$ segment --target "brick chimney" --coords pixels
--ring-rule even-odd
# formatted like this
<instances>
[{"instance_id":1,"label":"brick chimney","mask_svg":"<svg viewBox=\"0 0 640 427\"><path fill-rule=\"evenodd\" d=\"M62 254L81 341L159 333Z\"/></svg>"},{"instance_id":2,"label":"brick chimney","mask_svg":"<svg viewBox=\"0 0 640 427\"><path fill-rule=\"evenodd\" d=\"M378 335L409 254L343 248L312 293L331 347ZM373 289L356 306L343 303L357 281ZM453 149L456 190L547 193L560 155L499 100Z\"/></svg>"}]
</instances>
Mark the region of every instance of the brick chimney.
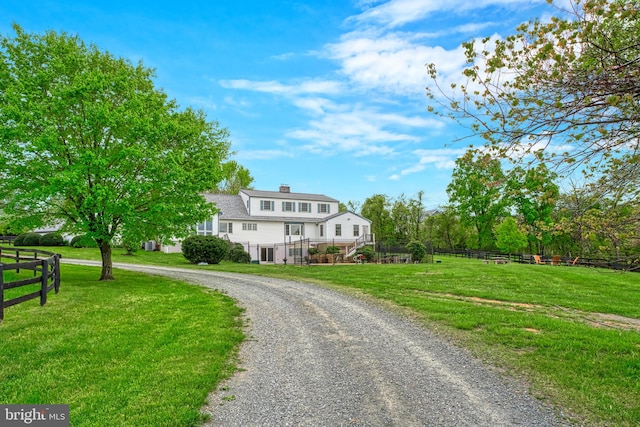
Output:
<instances>
[{"instance_id":1,"label":"brick chimney","mask_svg":"<svg viewBox=\"0 0 640 427\"><path fill-rule=\"evenodd\" d=\"M290 193L290 186L286 184L281 184L279 188L279 192L284 193Z\"/></svg>"}]
</instances>

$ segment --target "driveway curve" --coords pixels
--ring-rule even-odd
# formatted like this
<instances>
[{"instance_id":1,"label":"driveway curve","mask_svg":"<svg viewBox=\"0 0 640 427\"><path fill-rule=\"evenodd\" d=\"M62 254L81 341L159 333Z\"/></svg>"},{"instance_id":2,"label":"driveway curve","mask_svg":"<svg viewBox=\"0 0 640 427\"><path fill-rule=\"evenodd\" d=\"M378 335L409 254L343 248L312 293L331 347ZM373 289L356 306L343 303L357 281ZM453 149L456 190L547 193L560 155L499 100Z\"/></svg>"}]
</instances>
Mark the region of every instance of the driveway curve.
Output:
<instances>
[{"instance_id":1,"label":"driveway curve","mask_svg":"<svg viewBox=\"0 0 640 427\"><path fill-rule=\"evenodd\" d=\"M211 393L208 405L202 410L210 415L207 426L516 426L551 426L568 425L548 407L529 395L524 386L487 368L463 350L453 346L419 325L354 297L319 286L295 281L219 272L122 264L113 267L172 277L224 292L236 300L246 311L248 340L241 346L239 371L217 391ZM96 263L66 260L64 261L92 265Z\"/></svg>"}]
</instances>

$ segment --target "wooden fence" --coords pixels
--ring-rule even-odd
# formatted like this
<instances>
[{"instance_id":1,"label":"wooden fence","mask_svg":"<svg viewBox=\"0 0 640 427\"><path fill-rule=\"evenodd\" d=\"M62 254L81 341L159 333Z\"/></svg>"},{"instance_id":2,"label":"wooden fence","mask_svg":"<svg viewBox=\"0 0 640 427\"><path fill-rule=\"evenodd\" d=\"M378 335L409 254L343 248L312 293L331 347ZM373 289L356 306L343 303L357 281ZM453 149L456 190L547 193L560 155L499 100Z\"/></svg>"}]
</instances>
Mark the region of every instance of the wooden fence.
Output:
<instances>
[{"instance_id":1,"label":"wooden fence","mask_svg":"<svg viewBox=\"0 0 640 427\"><path fill-rule=\"evenodd\" d=\"M45 305L47 300L47 294L53 289L57 295L60 287L60 255L45 251L30 249L23 249L0 247L0 321L4 320L4 309L11 306L36 298L40 298L40 306ZM41 285L38 291L5 300L5 290L26 286L33 284L39 284ZM4 271L15 271L18 273L22 270L28 270L33 272L33 277L9 282L4 282ZM2 263L3 259L9 259L13 261L9 263Z\"/></svg>"},{"instance_id":2,"label":"wooden fence","mask_svg":"<svg viewBox=\"0 0 640 427\"><path fill-rule=\"evenodd\" d=\"M530 264L567 265L576 266L606 268L606 269L635 272L640 272L640 264L638 256L615 259L607 259L584 257L559 257L539 256L540 263L536 261L536 255L528 254L508 254L497 252L473 250L464 250L434 249L434 254L448 255L458 257L473 258L487 260L499 258L519 263Z\"/></svg>"}]
</instances>

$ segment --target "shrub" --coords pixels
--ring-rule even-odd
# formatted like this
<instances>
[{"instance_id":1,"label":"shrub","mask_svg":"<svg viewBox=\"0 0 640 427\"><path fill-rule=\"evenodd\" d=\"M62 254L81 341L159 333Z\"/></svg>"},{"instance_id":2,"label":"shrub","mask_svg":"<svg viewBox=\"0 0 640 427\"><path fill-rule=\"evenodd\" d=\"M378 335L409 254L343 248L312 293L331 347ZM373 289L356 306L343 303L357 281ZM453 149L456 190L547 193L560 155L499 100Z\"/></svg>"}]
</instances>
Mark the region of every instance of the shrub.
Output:
<instances>
[{"instance_id":1,"label":"shrub","mask_svg":"<svg viewBox=\"0 0 640 427\"><path fill-rule=\"evenodd\" d=\"M251 255L245 251L243 246L240 244L235 244L231 249L229 253L228 259L233 262L238 263L251 263Z\"/></svg>"},{"instance_id":2,"label":"shrub","mask_svg":"<svg viewBox=\"0 0 640 427\"><path fill-rule=\"evenodd\" d=\"M228 242L216 236L189 236L182 243L182 252L185 258L194 264L202 263L213 264L217 264L227 256L230 250Z\"/></svg>"},{"instance_id":3,"label":"shrub","mask_svg":"<svg viewBox=\"0 0 640 427\"><path fill-rule=\"evenodd\" d=\"M365 246L358 250L356 254L359 255L363 255L366 262L370 262L374 259L375 253L375 251L369 246Z\"/></svg>"},{"instance_id":4,"label":"shrub","mask_svg":"<svg viewBox=\"0 0 640 427\"><path fill-rule=\"evenodd\" d=\"M41 235L38 233L29 232L31 233L24 233L18 236L17 237L14 242L14 246L40 246L40 241Z\"/></svg>"},{"instance_id":5,"label":"shrub","mask_svg":"<svg viewBox=\"0 0 640 427\"><path fill-rule=\"evenodd\" d=\"M136 240L135 238L126 237L121 240L120 244L126 251L126 255L132 255L142 248L142 242Z\"/></svg>"},{"instance_id":6,"label":"shrub","mask_svg":"<svg viewBox=\"0 0 640 427\"><path fill-rule=\"evenodd\" d=\"M426 255L428 253L424 244L418 241L413 241L408 243L406 247L411 255L411 260L421 262Z\"/></svg>"},{"instance_id":7,"label":"shrub","mask_svg":"<svg viewBox=\"0 0 640 427\"><path fill-rule=\"evenodd\" d=\"M79 235L72 238L70 242L70 246L76 248L96 248L97 244L94 239L89 236L85 235Z\"/></svg>"},{"instance_id":8,"label":"shrub","mask_svg":"<svg viewBox=\"0 0 640 427\"><path fill-rule=\"evenodd\" d=\"M340 253L340 247L334 246L328 246L326 249L326 254L336 254Z\"/></svg>"},{"instance_id":9,"label":"shrub","mask_svg":"<svg viewBox=\"0 0 640 427\"><path fill-rule=\"evenodd\" d=\"M244 250L244 246L242 244L238 243L230 243L230 250L226 258L227 260L231 260L232 254L235 251Z\"/></svg>"},{"instance_id":10,"label":"shrub","mask_svg":"<svg viewBox=\"0 0 640 427\"><path fill-rule=\"evenodd\" d=\"M65 244L63 236L59 233L48 233L41 236L39 242L40 246L64 246Z\"/></svg>"},{"instance_id":11,"label":"shrub","mask_svg":"<svg viewBox=\"0 0 640 427\"><path fill-rule=\"evenodd\" d=\"M26 235L26 233L22 233L22 234L17 235L13 243L14 246L23 246L24 239Z\"/></svg>"}]
</instances>

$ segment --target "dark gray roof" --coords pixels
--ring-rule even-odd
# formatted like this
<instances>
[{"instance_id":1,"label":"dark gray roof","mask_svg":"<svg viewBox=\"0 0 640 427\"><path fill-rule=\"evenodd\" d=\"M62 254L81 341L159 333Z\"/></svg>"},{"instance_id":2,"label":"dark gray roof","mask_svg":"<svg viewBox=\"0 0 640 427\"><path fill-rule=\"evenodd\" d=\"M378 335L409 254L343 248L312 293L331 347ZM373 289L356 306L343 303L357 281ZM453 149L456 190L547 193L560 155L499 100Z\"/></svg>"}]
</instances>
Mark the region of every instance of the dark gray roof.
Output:
<instances>
[{"instance_id":1,"label":"dark gray roof","mask_svg":"<svg viewBox=\"0 0 640 427\"><path fill-rule=\"evenodd\" d=\"M243 201L240 196L236 195L220 194L213 194L207 193L203 195L207 201L212 203L217 207L220 212L220 218L225 219L249 219L250 217L245 206Z\"/></svg>"},{"instance_id":2,"label":"dark gray roof","mask_svg":"<svg viewBox=\"0 0 640 427\"><path fill-rule=\"evenodd\" d=\"M249 190L243 189L239 191L244 193L251 197L255 197L277 199L287 199L306 200L328 202L334 202L338 203L340 201L321 194L294 193L292 192L288 193L277 191L271 191Z\"/></svg>"}]
</instances>

